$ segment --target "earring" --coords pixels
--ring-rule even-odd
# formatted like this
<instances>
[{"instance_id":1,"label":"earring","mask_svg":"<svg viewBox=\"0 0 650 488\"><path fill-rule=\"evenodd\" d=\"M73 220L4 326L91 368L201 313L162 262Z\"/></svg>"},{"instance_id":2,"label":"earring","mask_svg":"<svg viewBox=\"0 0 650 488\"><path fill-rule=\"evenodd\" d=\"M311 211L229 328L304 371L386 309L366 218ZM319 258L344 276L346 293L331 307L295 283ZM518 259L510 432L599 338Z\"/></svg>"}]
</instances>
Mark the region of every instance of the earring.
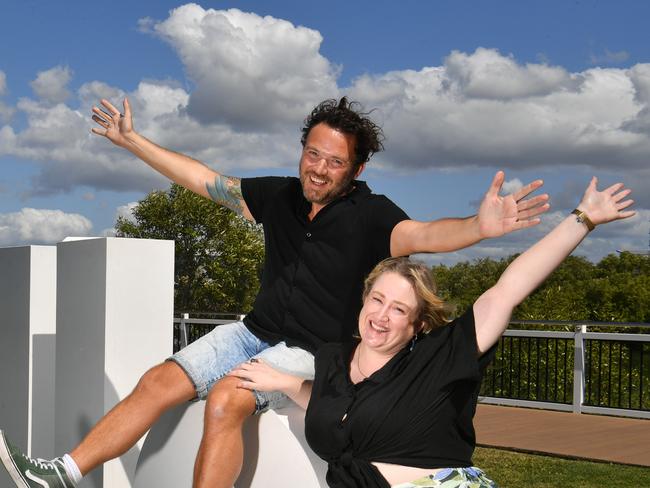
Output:
<instances>
[{"instance_id":1,"label":"earring","mask_svg":"<svg viewBox=\"0 0 650 488\"><path fill-rule=\"evenodd\" d=\"M413 336L410 344L409 351L412 351L415 345L417 337L417 334Z\"/></svg>"}]
</instances>

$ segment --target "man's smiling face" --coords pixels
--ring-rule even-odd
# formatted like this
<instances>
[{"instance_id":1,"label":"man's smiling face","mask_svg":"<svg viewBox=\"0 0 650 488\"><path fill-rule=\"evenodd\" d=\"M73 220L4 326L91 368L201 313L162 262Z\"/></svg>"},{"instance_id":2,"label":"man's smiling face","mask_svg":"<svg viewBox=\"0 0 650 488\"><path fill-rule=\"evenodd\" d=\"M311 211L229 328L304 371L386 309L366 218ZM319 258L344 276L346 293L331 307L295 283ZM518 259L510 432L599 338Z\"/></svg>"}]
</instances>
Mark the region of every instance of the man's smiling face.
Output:
<instances>
[{"instance_id":1,"label":"man's smiling face","mask_svg":"<svg viewBox=\"0 0 650 488\"><path fill-rule=\"evenodd\" d=\"M354 163L354 137L332 128L324 122L313 127L307 137L300 162L300 179L305 198L319 209L349 191L351 183L363 170L364 164L357 167Z\"/></svg>"}]
</instances>

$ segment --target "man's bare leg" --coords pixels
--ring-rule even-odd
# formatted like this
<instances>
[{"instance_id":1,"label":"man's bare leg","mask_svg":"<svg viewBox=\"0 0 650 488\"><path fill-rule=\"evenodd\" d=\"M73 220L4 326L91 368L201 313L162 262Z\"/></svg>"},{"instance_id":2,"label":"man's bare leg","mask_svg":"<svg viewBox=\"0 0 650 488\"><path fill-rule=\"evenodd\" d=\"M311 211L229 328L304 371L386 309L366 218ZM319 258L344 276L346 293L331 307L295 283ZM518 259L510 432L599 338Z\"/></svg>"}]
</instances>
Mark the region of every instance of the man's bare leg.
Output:
<instances>
[{"instance_id":1,"label":"man's bare leg","mask_svg":"<svg viewBox=\"0 0 650 488\"><path fill-rule=\"evenodd\" d=\"M204 417L204 430L194 469L194 488L231 488L241 471L243 460L243 444L242 429L244 421L255 412L255 396L251 391L237 388L240 378L226 377L219 381L211 390L207 399Z\"/></svg>"},{"instance_id":2,"label":"man's bare leg","mask_svg":"<svg viewBox=\"0 0 650 488\"><path fill-rule=\"evenodd\" d=\"M195 388L183 369L173 362L167 361L150 369L141 378L132 393L114 407L96 424L82 441L70 454L76 463L81 473L85 475L99 465L128 451L166 410L190 400L196 396Z\"/></svg>"}]
</instances>

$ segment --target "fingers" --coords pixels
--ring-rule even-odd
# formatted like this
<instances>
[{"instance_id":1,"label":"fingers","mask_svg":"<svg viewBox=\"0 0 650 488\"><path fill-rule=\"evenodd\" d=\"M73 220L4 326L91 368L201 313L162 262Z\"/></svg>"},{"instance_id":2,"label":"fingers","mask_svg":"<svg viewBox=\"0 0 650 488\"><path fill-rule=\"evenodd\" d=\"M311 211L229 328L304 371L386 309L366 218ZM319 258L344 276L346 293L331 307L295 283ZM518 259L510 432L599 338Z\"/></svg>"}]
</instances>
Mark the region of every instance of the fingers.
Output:
<instances>
[{"instance_id":1,"label":"fingers","mask_svg":"<svg viewBox=\"0 0 650 488\"><path fill-rule=\"evenodd\" d=\"M112 116L118 116L119 118L120 112L120 111L106 99L101 99L100 102L109 112Z\"/></svg>"},{"instance_id":2,"label":"fingers","mask_svg":"<svg viewBox=\"0 0 650 488\"><path fill-rule=\"evenodd\" d=\"M630 199L628 199L627 201L621 202L616 205L616 208L620 211L628 207L634 203L634 200Z\"/></svg>"},{"instance_id":3,"label":"fingers","mask_svg":"<svg viewBox=\"0 0 650 488\"><path fill-rule=\"evenodd\" d=\"M237 377L241 380L237 385L238 388L260 391L270 391L275 386L270 386L269 382L273 380L273 374L274 370L257 358L252 358L249 360L240 364L227 373L227 376Z\"/></svg>"},{"instance_id":4,"label":"fingers","mask_svg":"<svg viewBox=\"0 0 650 488\"><path fill-rule=\"evenodd\" d=\"M257 388L255 388L255 383L252 382L248 380L242 380L237 384L237 388L240 388L248 390L253 391Z\"/></svg>"},{"instance_id":5,"label":"fingers","mask_svg":"<svg viewBox=\"0 0 650 488\"><path fill-rule=\"evenodd\" d=\"M109 128L109 124L103 115L93 115L91 119L102 127L101 129L95 128L96 127L91 128L91 132L98 135L102 136L106 136ZM93 113L100 110L93 106Z\"/></svg>"},{"instance_id":6,"label":"fingers","mask_svg":"<svg viewBox=\"0 0 650 488\"><path fill-rule=\"evenodd\" d=\"M622 211L624 212L619 212L619 219L623 219L631 217L635 215L636 215L636 211Z\"/></svg>"},{"instance_id":7,"label":"fingers","mask_svg":"<svg viewBox=\"0 0 650 488\"><path fill-rule=\"evenodd\" d=\"M92 106L92 120L101 126L105 130L91 130L92 133L107 137L114 142L118 141L120 137L132 131L131 108L127 98L123 100L124 110L124 115L118 109L106 99L101 99L99 106Z\"/></svg>"},{"instance_id":8,"label":"fingers","mask_svg":"<svg viewBox=\"0 0 650 488\"><path fill-rule=\"evenodd\" d=\"M542 195L536 196L528 199L524 199L517 202L517 207L518 211L522 211L527 210L531 208L545 205L549 198L549 194L544 194Z\"/></svg>"},{"instance_id":9,"label":"fingers","mask_svg":"<svg viewBox=\"0 0 650 488\"><path fill-rule=\"evenodd\" d=\"M95 106L92 107L92 112L94 113L93 118L93 120L107 122L111 120L112 120L112 118L111 114L102 109Z\"/></svg>"},{"instance_id":10,"label":"fingers","mask_svg":"<svg viewBox=\"0 0 650 488\"><path fill-rule=\"evenodd\" d=\"M113 118L113 116L104 110L93 105L92 110L93 114L91 119L103 128L102 129L92 128L91 131L92 133L103 136L107 136L110 128L117 123Z\"/></svg>"},{"instance_id":11,"label":"fingers","mask_svg":"<svg viewBox=\"0 0 650 488\"><path fill-rule=\"evenodd\" d=\"M94 114L91 119L100 125L105 128L108 128L109 124L109 122L101 115L96 115ZM95 108L93 108L93 111L95 111Z\"/></svg>"},{"instance_id":12,"label":"fingers","mask_svg":"<svg viewBox=\"0 0 650 488\"><path fill-rule=\"evenodd\" d=\"M546 212L550 209L550 204L546 203L545 204L534 207L527 210L522 210L517 213L517 217L518 221L522 221L530 219L538 216Z\"/></svg>"},{"instance_id":13,"label":"fingers","mask_svg":"<svg viewBox=\"0 0 650 488\"><path fill-rule=\"evenodd\" d=\"M106 122L110 121L112 118L110 114L103 110L95 106L92 107L93 116L93 120L101 121Z\"/></svg>"},{"instance_id":14,"label":"fingers","mask_svg":"<svg viewBox=\"0 0 650 488\"><path fill-rule=\"evenodd\" d=\"M243 363L230 371L225 375L228 376L235 377L241 380L237 385L237 388L254 389L255 384L249 376L249 371L244 368L247 363Z\"/></svg>"},{"instance_id":15,"label":"fingers","mask_svg":"<svg viewBox=\"0 0 650 488\"><path fill-rule=\"evenodd\" d=\"M582 200L580 206L585 207L587 213L595 224L598 225L617 220L625 219L636 215L636 211L625 210L635 202L627 197L631 194L632 190L627 188L620 182L613 184L601 191L597 190L598 179L593 176Z\"/></svg>"},{"instance_id":16,"label":"fingers","mask_svg":"<svg viewBox=\"0 0 650 488\"><path fill-rule=\"evenodd\" d=\"M257 371L264 371L267 367L263 361L257 358L252 358L247 361L236 366L228 373L229 375L242 377L242 375L253 373Z\"/></svg>"},{"instance_id":17,"label":"fingers","mask_svg":"<svg viewBox=\"0 0 650 488\"><path fill-rule=\"evenodd\" d=\"M614 202L619 202L630 194L632 190L630 189L626 189L624 190L612 195L612 200L613 198Z\"/></svg>"},{"instance_id":18,"label":"fingers","mask_svg":"<svg viewBox=\"0 0 650 488\"><path fill-rule=\"evenodd\" d=\"M495 196L499 193L505 178L505 175L503 171L498 171L495 175L487 192L486 196Z\"/></svg>"},{"instance_id":19,"label":"fingers","mask_svg":"<svg viewBox=\"0 0 650 488\"><path fill-rule=\"evenodd\" d=\"M636 215L636 211L630 210L623 210L630 206L634 203L635 200L629 199L622 202L616 203L615 207L617 211L616 218L614 219L618 220L625 219Z\"/></svg>"},{"instance_id":20,"label":"fingers","mask_svg":"<svg viewBox=\"0 0 650 488\"><path fill-rule=\"evenodd\" d=\"M609 195L613 195L623 188L624 184L619 182L614 184L607 188L602 191L602 193Z\"/></svg>"},{"instance_id":21,"label":"fingers","mask_svg":"<svg viewBox=\"0 0 650 488\"><path fill-rule=\"evenodd\" d=\"M513 198L518 202L539 188L544 184L543 180L539 179L534 181L523 187L513 194Z\"/></svg>"}]
</instances>

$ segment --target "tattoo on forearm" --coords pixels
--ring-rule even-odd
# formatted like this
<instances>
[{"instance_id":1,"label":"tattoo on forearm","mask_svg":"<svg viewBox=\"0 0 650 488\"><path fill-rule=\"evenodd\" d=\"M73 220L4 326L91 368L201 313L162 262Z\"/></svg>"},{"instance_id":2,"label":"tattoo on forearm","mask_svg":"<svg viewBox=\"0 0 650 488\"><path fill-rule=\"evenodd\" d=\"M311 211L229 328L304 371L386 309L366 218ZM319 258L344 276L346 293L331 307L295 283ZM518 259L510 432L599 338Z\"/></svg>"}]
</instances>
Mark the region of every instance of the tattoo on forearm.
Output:
<instances>
[{"instance_id":1,"label":"tattoo on forearm","mask_svg":"<svg viewBox=\"0 0 650 488\"><path fill-rule=\"evenodd\" d=\"M241 182L240 178L233 177L222 175L218 175L212 183L209 182L205 185L210 196L215 202L228 208L234 211L242 216L244 207L243 196L241 190Z\"/></svg>"}]
</instances>

